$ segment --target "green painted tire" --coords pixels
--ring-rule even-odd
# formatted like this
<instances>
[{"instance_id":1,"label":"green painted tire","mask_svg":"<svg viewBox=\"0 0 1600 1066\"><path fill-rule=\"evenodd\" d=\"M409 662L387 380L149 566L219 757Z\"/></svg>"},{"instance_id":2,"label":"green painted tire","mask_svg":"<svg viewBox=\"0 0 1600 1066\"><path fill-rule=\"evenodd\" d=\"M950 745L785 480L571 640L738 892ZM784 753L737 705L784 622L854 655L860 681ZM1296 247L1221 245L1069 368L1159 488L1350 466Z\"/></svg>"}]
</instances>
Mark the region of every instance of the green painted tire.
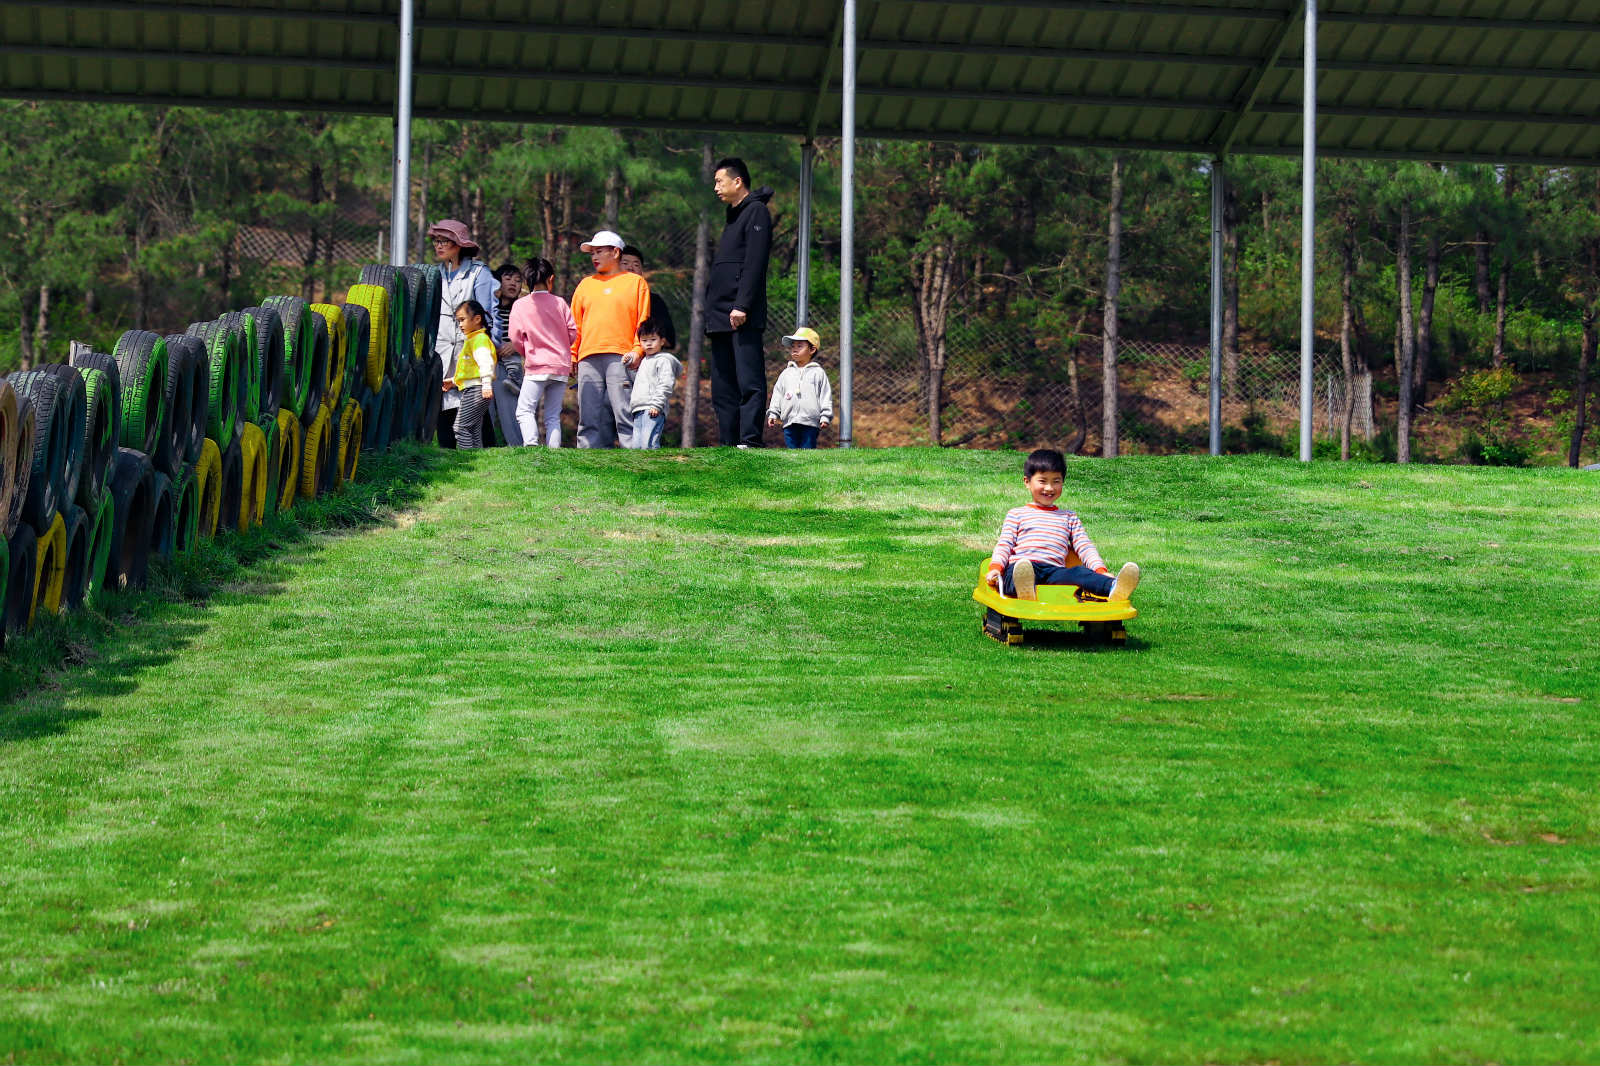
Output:
<instances>
[{"instance_id":1,"label":"green painted tire","mask_svg":"<svg viewBox=\"0 0 1600 1066\"><path fill-rule=\"evenodd\" d=\"M85 597L90 602L104 585L107 566L113 547L115 527L114 516L114 500L108 486L94 506Z\"/></svg>"},{"instance_id":2,"label":"green painted tire","mask_svg":"<svg viewBox=\"0 0 1600 1066\"><path fill-rule=\"evenodd\" d=\"M388 361L388 372L391 377L397 372L399 363L411 360L413 356L411 350L415 310L411 302L411 290L398 267L380 264L372 264L363 267L360 274L360 283L380 286L387 293L390 312L386 345Z\"/></svg>"},{"instance_id":3,"label":"green painted tire","mask_svg":"<svg viewBox=\"0 0 1600 1066\"><path fill-rule=\"evenodd\" d=\"M220 320L189 324L187 335L200 341L204 348L208 403L204 436L218 442L224 448L236 433L238 421L244 408L245 367L244 332L237 323L230 325ZM198 449L194 459L189 462L198 461Z\"/></svg>"},{"instance_id":4,"label":"green painted tire","mask_svg":"<svg viewBox=\"0 0 1600 1066\"><path fill-rule=\"evenodd\" d=\"M257 355L258 347L255 332L255 318L247 312L233 311L219 316L218 321L239 335L237 341L239 361L237 373L239 378L239 419L252 422L258 417L261 396L260 365Z\"/></svg>"},{"instance_id":5,"label":"green painted tire","mask_svg":"<svg viewBox=\"0 0 1600 1066\"><path fill-rule=\"evenodd\" d=\"M86 401L85 428L85 471L75 498L80 505L88 509L102 494L118 446L121 410L118 378L99 368L79 366L78 371L84 378Z\"/></svg>"},{"instance_id":6,"label":"green painted tire","mask_svg":"<svg viewBox=\"0 0 1600 1066\"><path fill-rule=\"evenodd\" d=\"M114 349L122 390L122 446L153 454L163 429L165 388L167 377L167 353L164 339L150 331L132 330L121 335Z\"/></svg>"}]
</instances>

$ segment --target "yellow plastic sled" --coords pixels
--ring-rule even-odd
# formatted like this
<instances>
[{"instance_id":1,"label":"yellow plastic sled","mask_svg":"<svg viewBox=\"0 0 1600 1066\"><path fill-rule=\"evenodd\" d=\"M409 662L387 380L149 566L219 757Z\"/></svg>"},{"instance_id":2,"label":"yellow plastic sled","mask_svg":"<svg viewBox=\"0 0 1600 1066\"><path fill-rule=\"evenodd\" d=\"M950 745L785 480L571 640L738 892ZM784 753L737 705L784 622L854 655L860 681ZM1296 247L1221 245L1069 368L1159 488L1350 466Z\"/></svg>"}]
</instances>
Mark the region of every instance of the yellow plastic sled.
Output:
<instances>
[{"instance_id":1,"label":"yellow plastic sled","mask_svg":"<svg viewBox=\"0 0 1600 1066\"><path fill-rule=\"evenodd\" d=\"M1039 585L1035 601L1006 597L986 582L990 559L986 557L980 562L978 583L973 592L973 599L986 608L983 624L985 635L1009 645L1020 644L1023 640L1022 620L1054 623L1077 622L1088 639L1109 643L1121 643L1127 638L1122 622L1137 616L1137 610L1126 600L1115 602L1086 597L1079 600L1077 587L1062 585Z\"/></svg>"}]
</instances>

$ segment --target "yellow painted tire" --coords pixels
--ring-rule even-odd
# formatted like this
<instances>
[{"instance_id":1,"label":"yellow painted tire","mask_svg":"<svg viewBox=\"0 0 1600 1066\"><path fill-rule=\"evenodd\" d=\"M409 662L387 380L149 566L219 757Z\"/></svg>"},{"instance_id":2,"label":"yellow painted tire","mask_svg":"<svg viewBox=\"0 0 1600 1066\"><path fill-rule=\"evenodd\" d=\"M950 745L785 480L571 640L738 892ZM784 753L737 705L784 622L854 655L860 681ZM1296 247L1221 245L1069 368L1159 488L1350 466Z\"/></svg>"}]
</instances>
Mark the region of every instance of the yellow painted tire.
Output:
<instances>
[{"instance_id":1,"label":"yellow painted tire","mask_svg":"<svg viewBox=\"0 0 1600 1066\"><path fill-rule=\"evenodd\" d=\"M260 427L247 421L243 426L240 442L243 466L243 487L238 528L242 531L262 524L265 518L269 459L266 437Z\"/></svg>"},{"instance_id":2,"label":"yellow painted tire","mask_svg":"<svg viewBox=\"0 0 1600 1066\"><path fill-rule=\"evenodd\" d=\"M358 284L350 288L347 295L347 302L365 307L369 313L369 334L365 372L365 381L369 390L376 391L382 387L385 375L387 355L391 347L390 330L390 298L388 289L382 286L367 284Z\"/></svg>"},{"instance_id":3,"label":"yellow painted tire","mask_svg":"<svg viewBox=\"0 0 1600 1066\"><path fill-rule=\"evenodd\" d=\"M336 487L342 486L344 482L353 480L357 469L364 430L363 412L359 403L352 399L345 402L340 418L339 447L335 478Z\"/></svg>"},{"instance_id":4,"label":"yellow painted tire","mask_svg":"<svg viewBox=\"0 0 1600 1066\"><path fill-rule=\"evenodd\" d=\"M280 444L279 494L278 511L286 511L291 509L298 494L301 464L301 448L302 436L300 422L290 411L284 410L279 412L278 425Z\"/></svg>"},{"instance_id":5,"label":"yellow painted tire","mask_svg":"<svg viewBox=\"0 0 1600 1066\"><path fill-rule=\"evenodd\" d=\"M221 515L221 453L215 441L207 437L202 446L201 456L196 465L194 473L198 503L198 537L206 539L215 537Z\"/></svg>"},{"instance_id":6,"label":"yellow painted tire","mask_svg":"<svg viewBox=\"0 0 1600 1066\"><path fill-rule=\"evenodd\" d=\"M318 303L311 306L313 312L322 315L326 323L329 337L329 353L327 365L327 375L324 392L324 402L335 406L342 401L349 347L347 326L341 306L332 304Z\"/></svg>"},{"instance_id":7,"label":"yellow painted tire","mask_svg":"<svg viewBox=\"0 0 1600 1066\"><path fill-rule=\"evenodd\" d=\"M302 498L313 499L318 495L321 482L331 457L330 450L331 442L328 413L325 408L321 408L310 425L306 427L301 449L301 467L299 481L299 493Z\"/></svg>"},{"instance_id":8,"label":"yellow painted tire","mask_svg":"<svg viewBox=\"0 0 1600 1066\"><path fill-rule=\"evenodd\" d=\"M62 594L66 560L65 523L61 514L56 512L45 533L38 538L35 560L34 593L28 616L28 622L31 628L40 606L52 613L59 613Z\"/></svg>"}]
</instances>

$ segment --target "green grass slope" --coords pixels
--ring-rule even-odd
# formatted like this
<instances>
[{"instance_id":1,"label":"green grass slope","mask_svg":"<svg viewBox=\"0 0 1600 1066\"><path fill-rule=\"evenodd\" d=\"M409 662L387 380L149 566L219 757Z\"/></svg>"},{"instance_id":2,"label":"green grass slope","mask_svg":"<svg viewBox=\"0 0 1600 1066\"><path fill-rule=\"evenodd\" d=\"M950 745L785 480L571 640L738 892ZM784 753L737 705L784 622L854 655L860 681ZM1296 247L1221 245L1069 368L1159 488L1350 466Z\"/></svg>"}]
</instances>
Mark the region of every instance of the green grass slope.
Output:
<instances>
[{"instance_id":1,"label":"green grass slope","mask_svg":"<svg viewBox=\"0 0 1600 1066\"><path fill-rule=\"evenodd\" d=\"M412 453L378 461L357 489L387 520L332 520L311 537L278 523L235 561L204 555L157 592L111 600L98 630L40 635L84 662L48 676L0 716L0 1058L9 1061L1591 1061L1600 1060L1597 747L1600 479L1576 472L1158 458L1073 462L1066 493L1108 559L1146 568L1127 648L1080 647L1057 639L1007 649L981 637L970 590L1005 509L1023 500L1019 455L915 450L843 453Z\"/></svg>"}]
</instances>

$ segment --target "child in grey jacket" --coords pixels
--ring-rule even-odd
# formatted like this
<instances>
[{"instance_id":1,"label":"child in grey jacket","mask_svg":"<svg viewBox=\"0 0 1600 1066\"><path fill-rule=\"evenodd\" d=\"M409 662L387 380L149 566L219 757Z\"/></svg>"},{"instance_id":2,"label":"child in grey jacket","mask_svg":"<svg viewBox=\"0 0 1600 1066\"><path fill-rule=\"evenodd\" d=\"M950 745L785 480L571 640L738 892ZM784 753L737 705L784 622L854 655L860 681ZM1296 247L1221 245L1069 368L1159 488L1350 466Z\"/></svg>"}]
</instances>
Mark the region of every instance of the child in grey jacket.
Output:
<instances>
[{"instance_id":1,"label":"child in grey jacket","mask_svg":"<svg viewBox=\"0 0 1600 1066\"><path fill-rule=\"evenodd\" d=\"M827 427L832 418L831 385L823 368L814 360L820 349L820 338L816 331L807 327L802 327L782 339L789 344L791 360L776 380L767 414L767 426L782 425L786 448L814 449L821 429Z\"/></svg>"},{"instance_id":2,"label":"child in grey jacket","mask_svg":"<svg viewBox=\"0 0 1600 1066\"><path fill-rule=\"evenodd\" d=\"M660 448L662 435L681 363L673 353L663 350L664 340L661 328L648 319L639 326L638 339L644 354L633 383L630 398L634 424L628 447L639 450Z\"/></svg>"}]
</instances>

